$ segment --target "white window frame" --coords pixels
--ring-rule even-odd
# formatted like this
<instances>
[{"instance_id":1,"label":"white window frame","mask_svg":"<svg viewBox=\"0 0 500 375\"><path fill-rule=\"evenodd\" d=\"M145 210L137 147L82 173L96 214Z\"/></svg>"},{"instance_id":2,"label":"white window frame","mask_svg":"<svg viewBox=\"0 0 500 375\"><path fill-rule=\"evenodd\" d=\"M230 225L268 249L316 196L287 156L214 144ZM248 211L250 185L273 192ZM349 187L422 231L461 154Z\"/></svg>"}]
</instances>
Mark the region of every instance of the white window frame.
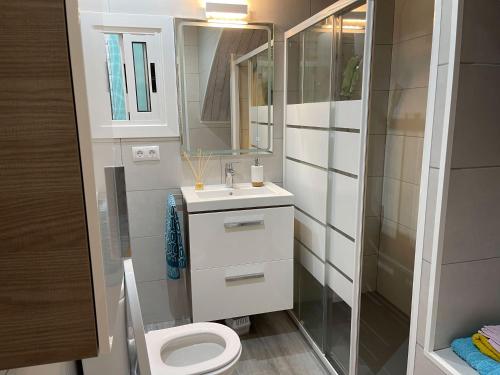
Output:
<instances>
[{"instance_id":1,"label":"white window frame","mask_svg":"<svg viewBox=\"0 0 500 375\"><path fill-rule=\"evenodd\" d=\"M179 137L179 127L177 103L177 86L176 82L174 28L173 18L166 16L120 14L114 13L80 12L80 19L84 57L85 75L92 133L92 138L137 138L160 137ZM123 42L122 49L123 53L122 58L126 67L126 76L128 89L127 102L127 110L130 115L128 120L112 120L111 100L109 93L105 34L121 34ZM148 71L151 63L155 63L157 93L150 92L151 112L138 112L135 93L135 84L131 42L143 42L147 44ZM149 86L151 89L151 75L148 73Z\"/></svg>"}]
</instances>

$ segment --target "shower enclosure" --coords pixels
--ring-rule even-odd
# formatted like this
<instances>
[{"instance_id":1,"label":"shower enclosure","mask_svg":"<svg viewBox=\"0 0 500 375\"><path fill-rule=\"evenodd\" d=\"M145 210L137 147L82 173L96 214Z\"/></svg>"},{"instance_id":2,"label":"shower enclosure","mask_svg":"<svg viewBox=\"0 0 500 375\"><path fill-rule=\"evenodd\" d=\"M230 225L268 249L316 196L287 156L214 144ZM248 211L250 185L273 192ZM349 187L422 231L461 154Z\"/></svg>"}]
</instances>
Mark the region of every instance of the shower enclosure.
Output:
<instances>
[{"instance_id":1,"label":"shower enclosure","mask_svg":"<svg viewBox=\"0 0 500 375\"><path fill-rule=\"evenodd\" d=\"M293 316L324 362L339 374L373 375L378 374L398 375L406 373L415 248L415 238L428 72L427 50L418 46L419 61L405 60L399 54L420 41L401 37L401 23L411 10L400 0L375 5L374 1L341 0L286 33L285 140L284 183L286 188L295 194L295 291ZM422 6L423 15L418 22L432 22L432 10ZM414 92L421 94L425 100L415 100Z\"/></svg>"},{"instance_id":2,"label":"shower enclosure","mask_svg":"<svg viewBox=\"0 0 500 375\"><path fill-rule=\"evenodd\" d=\"M295 301L292 315L328 364L340 374L356 373L357 362L359 301L362 288L361 275L366 153L371 56L371 38L374 1L341 0L286 33L285 144L284 177L285 187L295 194Z\"/></svg>"}]
</instances>

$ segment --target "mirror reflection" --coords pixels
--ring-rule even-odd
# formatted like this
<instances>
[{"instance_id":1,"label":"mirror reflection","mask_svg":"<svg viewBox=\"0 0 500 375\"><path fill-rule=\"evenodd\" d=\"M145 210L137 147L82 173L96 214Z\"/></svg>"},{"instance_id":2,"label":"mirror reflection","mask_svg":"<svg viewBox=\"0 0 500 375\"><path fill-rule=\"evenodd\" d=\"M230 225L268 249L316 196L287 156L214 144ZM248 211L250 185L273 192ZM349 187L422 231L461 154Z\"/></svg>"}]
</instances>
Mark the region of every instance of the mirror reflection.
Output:
<instances>
[{"instance_id":1,"label":"mirror reflection","mask_svg":"<svg viewBox=\"0 0 500 375\"><path fill-rule=\"evenodd\" d=\"M272 152L272 96L273 74L272 47L272 30L269 26L254 25L231 26L183 20L177 20L176 35L176 52L180 93L180 111L183 149L189 154L196 154L201 150L206 153L219 154L231 154L261 152Z\"/></svg>"}]
</instances>

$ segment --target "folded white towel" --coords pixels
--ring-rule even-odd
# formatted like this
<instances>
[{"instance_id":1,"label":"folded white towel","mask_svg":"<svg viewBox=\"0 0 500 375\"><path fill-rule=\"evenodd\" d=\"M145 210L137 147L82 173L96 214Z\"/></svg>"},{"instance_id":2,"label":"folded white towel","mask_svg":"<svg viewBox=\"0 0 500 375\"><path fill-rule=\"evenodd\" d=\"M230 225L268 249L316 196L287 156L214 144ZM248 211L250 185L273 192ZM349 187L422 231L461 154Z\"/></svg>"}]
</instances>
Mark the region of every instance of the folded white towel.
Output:
<instances>
[{"instance_id":1,"label":"folded white towel","mask_svg":"<svg viewBox=\"0 0 500 375\"><path fill-rule=\"evenodd\" d=\"M488 340L488 341L495 349L496 350L500 352L500 326L484 326L479 332L489 339Z\"/></svg>"}]
</instances>

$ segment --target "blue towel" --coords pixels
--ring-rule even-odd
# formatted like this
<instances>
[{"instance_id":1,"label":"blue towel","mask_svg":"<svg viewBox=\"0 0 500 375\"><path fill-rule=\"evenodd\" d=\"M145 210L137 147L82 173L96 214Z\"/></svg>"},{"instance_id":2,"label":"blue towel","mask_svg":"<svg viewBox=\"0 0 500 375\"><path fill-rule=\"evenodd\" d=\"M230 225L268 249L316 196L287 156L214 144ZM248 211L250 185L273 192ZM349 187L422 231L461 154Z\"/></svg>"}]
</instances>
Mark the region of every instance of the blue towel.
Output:
<instances>
[{"instance_id":1,"label":"blue towel","mask_svg":"<svg viewBox=\"0 0 500 375\"><path fill-rule=\"evenodd\" d=\"M474 344L471 337L456 339L452 342L451 347L456 354L464 360L481 375L500 375L500 363L481 353Z\"/></svg>"},{"instance_id":2,"label":"blue towel","mask_svg":"<svg viewBox=\"0 0 500 375\"><path fill-rule=\"evenodd\" d=\"M167 266L167 275L169 279L180 279L180 273L179 268L186 268L186 256L183 245L181 229L174 196L170 193L167 199L166 210L167 208L165 235L165 246Z\"/></svg>"}]
</instances>

